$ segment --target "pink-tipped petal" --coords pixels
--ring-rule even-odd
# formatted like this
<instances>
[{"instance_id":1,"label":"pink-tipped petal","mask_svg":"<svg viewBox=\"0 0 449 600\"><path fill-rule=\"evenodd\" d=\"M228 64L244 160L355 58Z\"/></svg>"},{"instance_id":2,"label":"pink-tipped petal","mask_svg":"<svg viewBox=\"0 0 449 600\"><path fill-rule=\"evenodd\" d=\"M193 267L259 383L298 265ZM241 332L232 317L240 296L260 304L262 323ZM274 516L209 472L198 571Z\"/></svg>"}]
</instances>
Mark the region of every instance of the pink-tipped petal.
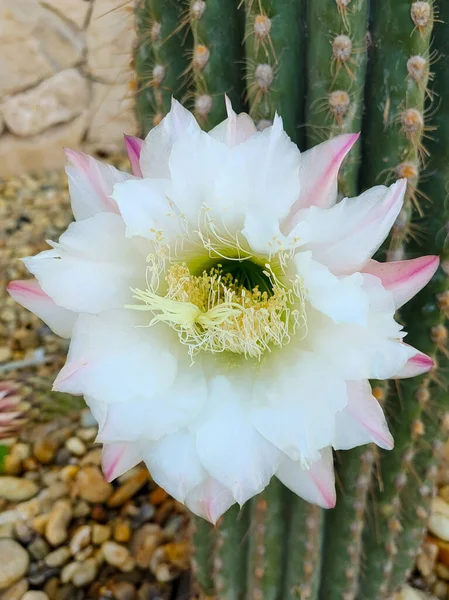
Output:
<instances>
[{"instance_id":1,"label":"pink-tipped petal","mask_svg":"<svg viewBox=\"0 0 449 600\"><path fill-rule=\"evenodd\" d=\"M408 378L413 377L429 372L433 368L435 363L432 358L421 352L417 351L410 359L409 359L405 365L394 377L395 379L400 378Z\"/></svg>"},{"instance_id":2,"label":"pink-tipped petal","mask_svg":"<svg viewBox=\"0 0 449 600\"><path fill-rule=\"evenodd\" d=\"M65 153L69 163L66 169L73 212L75 219L80 220L86 219L100 212L119 212L115 202L111 197L114 185L134 177L122 172L109 165L103 164L92 157L81 152L65 148Z\"/></svg>"},{"instance_id":3,"label":"pink-tipped petal","mask_svg":"<svg viewBox=\"0 0 449 600\"><path fill-rule=\"evenodd\" d=\"M334 473L332 448L325 448L321 453L321 458L312 464L310 468L306 469L302 467L300 462L286 458L281 464L276 473L281 482L292 491L307 501L325 508L334 508L336 501L335 480Z\"/></svg>"},{"instance_id":4,"label":"pink-tipped petal","mask_svg":"<svg viewBox=\"0 0 449 600\"><path fill-rule=\"evenodd\" d=\"M140 159L141 149L143 144L143 140L137 137L133 136L125 135L124 137L132 172L136 177L143 177L140 165Z\"/></svg>"},{"instance_id":5,"label":"pink-tipped petal","mask_svg":"<svg viewBox=\"0 0 449 600\"><path fill-rule=\"evenodd\" d=\"M140 450L137 443L123 442L116 442L118 443L104 444L103 446L101 463L104 474L107 481L110 482L123 474L141 462L142 459Z\"/></svg>"},{"instance_id":6,"label":"pink-tipped petal","mask_svg":"<svg viewBox=\"0 0 449 600\"><path fill-rule=\"evenodd\" d=\"M41 288L36 279L30 280L18 280L10 282L6 289L14 300L35 314L41 319L58 335L68 339L71 335L73 326L77 317L77 313L58 306Z\"/></svg>"},{"instance_id":7,"label":"pink-tipped petal","mask_svg":"<svg viewBox=\"0 0 449 600\"><path fill-rule=\"evenodd\" d=\"M384 288L391 292L393 296L396 308L400 308L413 297L430 281L437 269L439 264L439 256L424 256L415 259L383 263L371 260L363 267L363 272L371 274L381 279Z\"/></svg>"},{"instance_id":8,"label":"pink-tipped petal","mask_svg":"<svg viewBox=\"0 0 449 600\"><path fill-rule=\"evenodd\" d=\"M396 182L388 188L384 186L377 186L368 190L356 198L346 198L328 210L321 210L312 206L308 211L304 211L304 221L309 227L309 241L303 248L312 250L314 259L328 267L336 275L348 274L361 270L386 238L402 207L407 183L406 178Z\"/></svg>"},{"instance_id":9,"label":"pink-tipped petal","mask_svg":"<svg viewBox=\"0 0 449 600\"><path fill-rule=\"evenodd\" d=\"M337 450L350 449L362 445L373 442L383 449L391 450L394 444L382 408L372 393L368 380L347 381L348 399L347 406L335 416L335 434L332 446Z\"/></svg>"},{"instance_id":10,"label":"pink-tipped petal","mask_svg":"<svg viewBox=\"0 0 449 600\"><path fill-rule=\"evenodd\" d=\"M360 134L343 134L327 141L301 154L300 179L301 190L300 195L291 208L290 212L283 224L283 230L287 233L292 230L297 220L298 211L313 206L328 208L334 205L337 199L337 176L343 160L359 138Z\"/></svg>"},{"instance_id":11,"label":"pink-tipped petal","mask_svg":"<svg viewBox=\"0 0 449 600\"><path fill-rule=\"evenodd\" d=\"M195 487L187 496L185 500L186 506L195 514L206 519L214 525L217 521L235 502L231 492L225 487L212 477L208 477L203 483Z\"/></svg>"}]
</instances>

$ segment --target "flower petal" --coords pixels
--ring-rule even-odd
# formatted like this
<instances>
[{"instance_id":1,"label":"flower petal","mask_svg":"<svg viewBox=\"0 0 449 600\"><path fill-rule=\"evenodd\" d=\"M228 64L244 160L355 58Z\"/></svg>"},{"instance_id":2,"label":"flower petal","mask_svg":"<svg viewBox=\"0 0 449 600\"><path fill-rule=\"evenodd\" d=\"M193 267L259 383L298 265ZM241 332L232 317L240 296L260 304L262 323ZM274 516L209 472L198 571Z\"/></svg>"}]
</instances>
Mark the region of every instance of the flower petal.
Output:
<instances>
[{"instance_id":1,"label":"flower petal","mask_svg":"<svg viewBox=\"0 0 449 600\"><path fill-rule=\"evenodd\" d=\"M119 477L141 462L142 458L141 450L136 443L119 442L118 443L106 444L103 445L101 462L103 471L106 479L109 482Z\"/></svg>"},{"instance_id":2,"label":"flower petal","mask_svg":"<svg viewBox=\"0 0 449 600\"><path fill-rule=\"evenodd\" d=\"M195 488L204 482L208 476L198 457L194 435L186 430L181 430L174 434L166 436L159 441L151 444L143 448L143 457L146 464L154 481L178 501L183 502L188 494Z\"/></svg>"},{"instance_id":3,"label":"flower petal","mask_svg":"<svg viewBox=\"0 0 449 600\"><path fill-rule=\"evenodd\" d=\"M126 226L126 237L139 236L161 242L164 238L165 242L170 241L180 232L180 223L177 211L169 202L166 196L166 191L169 181L160 179L142 179L125 182L114 186L113 197L117 203Z\"/></svg>"},{"instance_id":4,"label":"flower petal","mask_svg":"<svg viewBox=\"0 0 449 600\"><path fill-rule=\"evenodd\" d=\"M101 213L82 221L72 223L61 237L58 243L52 243L53 249L22 260L27 268L37 279L42 288L58 305L73 311L95 313L109 309L122 307L126 303L131 301L132 294L129 288L138 286L145 279L145 257L140 254L132 242L125 237L125 226L120 215Z\"/></svg>"},{"instance_id":5,"label":"flower petal","mask_svg":"<svg viewBox=\"0 0 449 600\"><path fill-rule=\"evenodd\" d=\"M136 398L161 395L172 386L176 376L177 366L175 358L169 349L163 334L166 329L155 327L135 327L132 321L130 311L112 311L98 316L85 314L80 315L74 326L71 343L66 363L54 382L54 389L58 391L91 396L98 401L109 403L130 401Z\"/></svg>"},{"instance_id":6,"label":"flower petal","mask_svg":"<svg viewBox=\"0 0 449 600\"><path fill-rule=\"evenodd\" d=\"M196 430L196 446L200 460L210 475L231 491L235 499L241 505L253 496L261 492L269 482L279 463L281 453L257 432L249 420L244 407L245 399L248 393L244 381L232 382L226 377L218 376L210 384L210 411Z\"/></svg>"},{"instance_id":7,"label":"flower petal","mask_svg":"<svg viewBox=\"0 0 449 600\"><path fill-rule=\"evenodd\" d=\"M386 238L401 209L406 188L406 180L402 179L388 188L381 186L374 187L357 198L345 199L330 209L324 210L312 207L304 213L304 218L311 229L311 241L303 248L312 250L314 259L325 265L336 275L352 273L361 269Z\"/></svg>"},{"instance_id":8,"label":"flower petal","mask_svg":"<svg viewBox=\"0 0 449 600\"><path fill-rule=\"evenodd\" d=\"M336 450L345 450L373 442L383 449L389 450L393 448L394 442L389 430L383 411L379 403L372 394L370 383L366 380L347 382L348 396L348 404L342 411L336 414L336 423L335 436L332 445Z\"/></svg>"},{"instance_id":9,"label":"flower petal","mask_svg":"<svg viewBox=\"0 0 449 600\"><path fill-rule=\"evenodd\" d=\"M76 220L86 219L98 213L105 212L118 213L115 201L110 197L115 183L122 182L132 178L133 176L120 171L109 165L103 164L87 154L66 148L65 152L70 163L66 168L68 179L72 210Z\"/></svg>"},{"instance_id":10,"label":"flower petal","mask_svg":"<svg viewBox=\"0 0 449 600\"><path fill-rule=\"evenodd\" d=\"M307 501L325 508L333 508L336 502L335 479L333 461L333 457L331 448L326 448L321 451L321 457L311 465L309 469L302 468L300 462L286 458L281 464L276 473L281 482L293 492Z\"/></svg>"},{"instance_id":11,"label":"flower petal","mask_svg":"<svg viewBox=\"0 0 449 600\"><path fill-rule=\"evenodd\" d=\"M430 281L437 269L439 264L439 256L424 256L415 259L400 261L382 263L372 260L367 263L363 268L363 272L369 273L381 279L384 288L393 294L396 310L402 306L412 298Z\"/></svg>"},{"instance_id":12,"label":"flower petal","mask_svg":"<svg viewBox=\"0 0 449 600\"><path fill-rule=\"evenodd\" d=\"M294 259L297 271L304 283L306 290L306 298L316 309L330 317L336 323L344 322L357 324L362 326L366 325L369 307L368 298L362 287L363 283L363 277L359 272L347 277L339 278L334 275L324 266L312 259L312 252L299 252Z\"/></svg>"},{"instance_id":13,"label":"flower petal","mask_svg":"<svg viewBox=\"0 0 449 600\"><path fill-rule=\"evenodd\" d=\"M212 477L208 477L205 481L191 490L187 495L185 499L186 506L196 515L206 519L215 525L217 521L235 502L232 493L220 483Z\"/></svg>"},{"instance_id":14,"label":"flower petal","mask_svg":"<svg viewBox=\"0 0 449 600\"><path fill-rule=\"evenodd\" d=\"M254 384L254 391L251 409L251 420L260 433L268 440L293 460L301 460L303 467L318 459L320 450L330 445L334 435L335 414L344 408L348 399L345 382L337 376L325 362L310 352L298 351L292 348L287 352L270 355L266 365L262 363L259 375Z\"/></svg>"},{"instance_id":15,"label":"flower petal","mask_svg":"<svg viewBox=\"0 0 449 600\"><path fill-rule=\"evenodd\" d=\"M56 334L64 338L70 338L73 326L77 317L77 313L71 311L56 305L54 301L42 290L38 282L34 280L21 280L13 281L8 284L7 289L12 298L27 309L31 311L44 321Z\"/></svg>"},{"instance_id":16,"label":"flower petal","mask_svg":"<svg viewBox=\"0 0 449 600\"><path fill-rule=\"evenodd\" d=\"M245 113L236 114L233 110L231 102L227 96L225 96L226 107L228 118L209 131L209 135L231 148L245 141L256 133L257 129L253 121L249 115Z\"/></svg>"},{"instance_id":17,"label":"flower petal","mask_svg":"<svg viewBox=\"0 0 449 600\"><path fill-rule=\"evenodd\" d=\"M283 229L287 234L297 223L299 211L310 206L316 206L322 208L328 208L334 205L337 199L338 173L344 159L358 139L361 134L343 134L322 143L301 154L300 180L301 190L299 197L292 206L289 214L283 224Z\"/></svg>"},{"instance_id":18,"label":"flower petal","mask_svg":"<svg viewBox=\"0 0 449 600\"><path fill-rule=\"evenodd\" d=\"M414 377L429 372L433 368L435 364L433 359L425 354L414 349L412 347L405 344L410 350L416 352L409 359L403 368L393 376L394 379Z\"/></svg>"},{"instance_id":19,"label":"flower petal","mask_svg":"<svg viewBox=\"0 0 449 600\"><path fill-rule=\"evenodd\" d=\"M140 165L143 176L149 178L170 178L169 161L173 145L178 138L182 135L185 130L198 131L200 127L191 113L187 110L176 100L172 99L171 111L164 117L160 123L149 132L143 143L140 158Z\"/></svg>"},{"instance_id":20,"label":"flower petal","mask_svg":"<svg viewBox=\"0 0 449 600\"><path fill-rule=\"evenodd\" d=\"M139 177L143 177L140 165L140 156L143 143L143 140L137 137L133 136L125 135L124 137L132 172L134 176Z\"/></svg>"}]
</instances>

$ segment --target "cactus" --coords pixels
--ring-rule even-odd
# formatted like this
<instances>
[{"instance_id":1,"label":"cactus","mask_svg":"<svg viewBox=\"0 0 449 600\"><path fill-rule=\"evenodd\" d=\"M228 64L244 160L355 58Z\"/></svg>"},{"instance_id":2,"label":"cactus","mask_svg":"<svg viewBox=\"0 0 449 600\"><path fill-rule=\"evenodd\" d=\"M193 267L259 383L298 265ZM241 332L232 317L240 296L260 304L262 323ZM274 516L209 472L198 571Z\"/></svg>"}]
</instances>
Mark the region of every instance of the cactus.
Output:
<instances>
[{"instance_id":1,"label":"cactus","mask_svg":"<svg viewBox=\"0 0 449 600\"><path fill-rule=\"evenodd\" d=\"M336 453L337 507L326 512L301 500L276 481L240 510L234 507L214 526L193 518L193 571L201 594L221 600L387 600L407 578L424 534L439 446L448 434L448 399L441 367L447 357L448 275L447 236L449 177L449 84L444 64L449 59L449 44L443 22L449 22L449 3L442 1L385 0L371 3L366 0L200 0L140 0L135 11L140 40L134 56L138 82L137 111L144 132L165 114L172 93L194 112L204 129L210 129L225 117L222 94L229 94L235 109L248 111L261 130L279 113L291 138L302 147L341 133L362 131L362 142L341 170L339 188L341 195L354 195L371 186L405 176L408 181L406 202L391 236L381 251L382 259L411 258L422 253L443 255L442 265L429 286L401 311L399 317L409 334L407 341L434 357L438 367L429 375L391 384L372 382L374 395L382 402L395 440L395 449L389 452L369 446ZM157 63L165 66L164 81L157 83L152 70ZM155 36L154 22L167 25L162 37Z\"/></svg>"}]
</instances>

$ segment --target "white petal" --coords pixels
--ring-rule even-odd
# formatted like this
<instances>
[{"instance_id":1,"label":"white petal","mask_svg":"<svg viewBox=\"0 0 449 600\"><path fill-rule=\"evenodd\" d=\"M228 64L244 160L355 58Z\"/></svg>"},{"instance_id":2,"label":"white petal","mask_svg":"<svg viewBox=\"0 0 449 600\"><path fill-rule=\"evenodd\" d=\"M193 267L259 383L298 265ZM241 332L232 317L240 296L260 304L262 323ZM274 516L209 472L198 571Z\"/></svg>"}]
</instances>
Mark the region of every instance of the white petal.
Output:
<instances>
[{"instance_id":1,"label":"white petal","mask_svg":"<svg viewBox=\"0 0 449 600\"><path fill-rule=\"evenodd\" d=\"M69 338L78 313L76 313L56 305L54 301L43 291L37 281L33 280L18 280L9 283L7 289L11 296L16 301L39 317L58 335L65 338Z\"/></svg>"},{"instance_id":2,"label":"white petal","mask_svg":"<svg viewBox=\"0 0 449 600\"><path fill-rule=\"evenodd\" d=\"M66 150L66 155L71 164L66 167L73 214L77 220L86 219L98 213L105 212L118 213L117 205L111 197L114 184L132 179L132 175L119 171L112 166L104 164L84 153L72 150Z\"/></svg>"},{"instance_id":3,"label":"white petal","mask_svg":"<svg viewBox=\"0 0 449 600\"><path fill-rule=\"evenodd\" d=\"M166 436L159 441L148 445L143 450L143 457L152 477L157 484L163 488L178 501L184 502L186 495L206 480L208 476L198 457L196 449L194 435L186 430L182 430L172 435Z\"/></svg>"},{"instance_id":4,"label":"white petal","mask_svg":"<svg viewBox=\"0 0 449 600\"><path fill-rule=\"evenodd\" d=\"M200 361L196 361L194 365L190 365L188 357L181 356L178 360L178 372L172 386L162 393L154 395L150 387L146 396L137 397L131 400L109 404L104 425L100 430L97 440L101 442L142 440L151 441L157 440L168 434L174 433L181 428L187 426L198 416L207 398L207 387Z\"/></svg>"},{"instance_id":5,"label":"white petal","mask_svg":"<svg viewBox=\"0 0 449 600\"><path fill-rule=\"evenodd\" d=\"M176 100L172 98L172 104L170 112L165 116L159 124L149 132L143 143L140 156L140 165L143 176L149 178L170 178L169 161L173 145L188 127L192 131L198 131L199 127L193 115L187 110Z\"/></svg>"},{"instance_id":6,"label":"white petal","mask_svg":"<svg viewBox=\"0 0 449 600\"><path fill-rule=\"evenodd\" d=\"M255 382L251 413L251 420L262 435L294 460L300 460L305 465L317 460L319 450L330 445L334 436L335 414L346 405L347 398L345 382L337 377L327 364L311 353L287 348L287 352L272 354L266 365L262 363L259 375Z\"/></svg>"},{"instance_id":7,"label":"white petal","mask_svg":"<svg viewBox=\"0 0 449 600\"><path fill-rule=\"evenodd\" d=\"M189 128L178 139L173 146L169 161L170 169L170 177L172 182L170 198L176 205L181 213L193 225L198 226L199 220L199 211L215 207L214 184L217 176L229 151L227 147L199 129L193 130Z\"/></svg>"},{"instance_id":8,"label":"white petal","mask_svg":"<svg viewBox=\"0 0 449 600\"><path fill-rule=\"evenodd\" d=\"M363 268L363 272L369 273L381 279L383 287L391 292L394 298L396 309L402 306L417 294L430 280L438 268L439 262L439 256L424 256L418 258L407 260L382 263L372 260L367 263Z\"/></svg>"},{"instance_id":9,"label":"white petal","mask_svg":"<svg viewBox=\"0 0 449 600\"><path fill-rule=\"evenodd\" d=\"M47 294L59 305L73 311L94 313L113 308L118 308L131 301L132 295L130 287L138 284L145 280L145 257L140 255L131 241L125 238L125 227L122 219L118 214L102 213L82 221L70 224L65 233L60 238L59 243L53 243L54 249L23 260L27 268L38 280L43 290Z\"/></svg>"},{"instance_id":10,"label":"white petal","mask_svg":"<svg viewBox=\"0 0 449 600\"><path fill-rule=\"evenodd\" d=\"M307 501L325 508L334 508L336 501L335 481L332 451L330 447L321 451L321 457L311 465L309 469L302 468L299 462L286 458L281 464L276 474L282 483L292 491Z\"/></svg>"},{"instance_id":11,"label":"white petal","mask_svg":"<svg viewBox=\"0 0 449 600\"><path fill-rule=\"evenodd\" d=\"M312 259L312 252L299 252L294 259L298 274L303 280L306 290L306 296L309 301L316 309L330 317L336 323L347 322L366 326L369 305L367 294L362 290L363 276L359 273L355 273L351 276L339 278L334 275L324 266Z\"/></svg>"},{"instance_id":12,"label":"white petal","mask_svg":"<svg viewBox=\"0 0 449 600\"><path fill-rule=\"evenodd\" d=\"M114 186L113 197L117 203L126 226L126 237L139 236L160 242L169 242L180 232L179 217L173 206L169 202L166 195L166 191L170 181L161 179L141 179L127 182Z\"/></svg>"},{"instance_id":13,"label":"white petal","mask_svg":"<svg viewBox=\"0 0 449 600\"><path fill-rule=\"evenodd\" d=\"M347 274L360 270L367 261L374 253L387 236L401 209L406 188L406 180L400 180L387 189L383 186L374 187L357 198L345 199L330 209L324 210L312 207L302 215L311 228L311 240L305 248L312 250L314 259L325 265L335 274Z\"/></svg>"},{"instance_id":14,"label":"white petal","mask_svg":"<svg viewBox=\"0 0 449 600\"><path fill-rule=\"evenodd\" d=\"M215 378L210 385L210 411L196 431L196 441L198 453L202 463L211 476L230 489L238 503L242 504L265 488L277 468L280 458L280 452L260 435L249 421L245 404L249 394L246 383L239 380L231 382L228 378L220 376Z\"/></svg>"},{"instance_id":15,"label":"white petal","mask_svg":"<svg viewBox=\"0 0 449 600\"><path fill-rule=\"evenodd\" d=\"M346 450L372 442L385 449L392 449L394 444L381 406L372 394L370 383L366 380L347 382L348 394L348 405L336 415L336 425L335 436L332 446L337 450Z\"/></svg>"},{"instance_id":16,"label":"white petal","mask_svg":"<svg viewBox=\"0 0 449 600\"><path fill-rule=\"evenodd\" d=\"M102 467L106 480L109 482L119 477L141 462L142 458L141 451L137 444L133 443L119 442L118 443L106 444L103 445L102 454Z\"/></svg>"},{"instance_id":17,"label":"white petal","mask_svg":"<svg viewBox=\"0 0 449 600\"><path fill-rule=\"evenodd\" d=\"M155 326L149 328L133 326L131 311L112 311L98 316L84 314L79 316L73 330L71 343L66 363L54 383L54 389L64 392L91 396L99 401L109 403L130 401L136 398L160 396L172 386L176 376L177 366L175 357L170 351L164 335L168 328Z\"/></svg>"},{"instance_id":18,"label":"white petal","mask_svg":"<svg viewBox=\"0 0 449 600\"><path fill-rule=\"evenodd\" d=\"M249 115L245 113L236 114L232 109L232 105L228 97L226 95L225 98L228 118L209 131L209 135L231 148L243 142L256 133L257 129L253 121Z\"/></svg>"},{"instance_id":19,"label":"white petal","mask_svg":"<svg viewBox=\"0 0 449 600\"><path fill-rule=\"evenodd\" d=\"M291 208L290 214L282 225L287 234L295 226L300 211L311 206L316 206L322 208L328 208L334 205L337 199L338 173L343 160L359 138L359 134L344 134L331 139L320 144L301 154L301 164L300 173L301 191L298 198Z\"/></svg>"},{"instance_id":20,"label":"white petal","mask_svg":"<svg viewBox=\"0 0 449 600\"><path fill-rule=\"evenodd\" d=\"M186 495L185 502L186 506L195 514L208 520L213 524L235 503L232 493L220 483L212 477L208 477L204 482L197 486Z\"/></svg>"},{"instance_id":21,"label":"white petal","mask_svg":"<svg viewBox=\"0 0 449 600\"><path fill-rule=\"evenodd\" d=\"M392 295L383 288L378 278L365 273L363 288L368 295L370 304L367 326L363 327L353 324L336 324L324 315L312 311L308 311L308 328L309 334L306 340L312 350L335 369L345 380L368 379L383 379L391 377L402 369L414 352L401 340L404 335L401 326L394 321L394 304Z\"/></svg>"}]
</instances>

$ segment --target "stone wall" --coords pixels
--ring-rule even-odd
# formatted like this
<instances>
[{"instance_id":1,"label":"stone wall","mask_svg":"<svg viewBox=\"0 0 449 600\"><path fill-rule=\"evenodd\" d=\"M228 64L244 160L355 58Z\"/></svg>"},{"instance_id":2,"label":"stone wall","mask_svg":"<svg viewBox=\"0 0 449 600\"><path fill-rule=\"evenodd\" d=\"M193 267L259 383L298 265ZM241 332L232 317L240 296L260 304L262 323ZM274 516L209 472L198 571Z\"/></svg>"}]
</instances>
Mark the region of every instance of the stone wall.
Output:
<instances>
[{"instance_id":1,"label":"stone wall","mask_svg":"<svg viewBox=\"0 0 449 600\"><path fill-rule=\"evenodd\" d=\"M109 153L117 151L123 144L123 133L136 134L136 125L133 112L133 74L130 67L131 55L135 37L133 26L132 0L19 0L0 0L0 176L12 173L59 167L64 164L63 147L85 148L89 151Z\"/></svg>"}]
</instances>

